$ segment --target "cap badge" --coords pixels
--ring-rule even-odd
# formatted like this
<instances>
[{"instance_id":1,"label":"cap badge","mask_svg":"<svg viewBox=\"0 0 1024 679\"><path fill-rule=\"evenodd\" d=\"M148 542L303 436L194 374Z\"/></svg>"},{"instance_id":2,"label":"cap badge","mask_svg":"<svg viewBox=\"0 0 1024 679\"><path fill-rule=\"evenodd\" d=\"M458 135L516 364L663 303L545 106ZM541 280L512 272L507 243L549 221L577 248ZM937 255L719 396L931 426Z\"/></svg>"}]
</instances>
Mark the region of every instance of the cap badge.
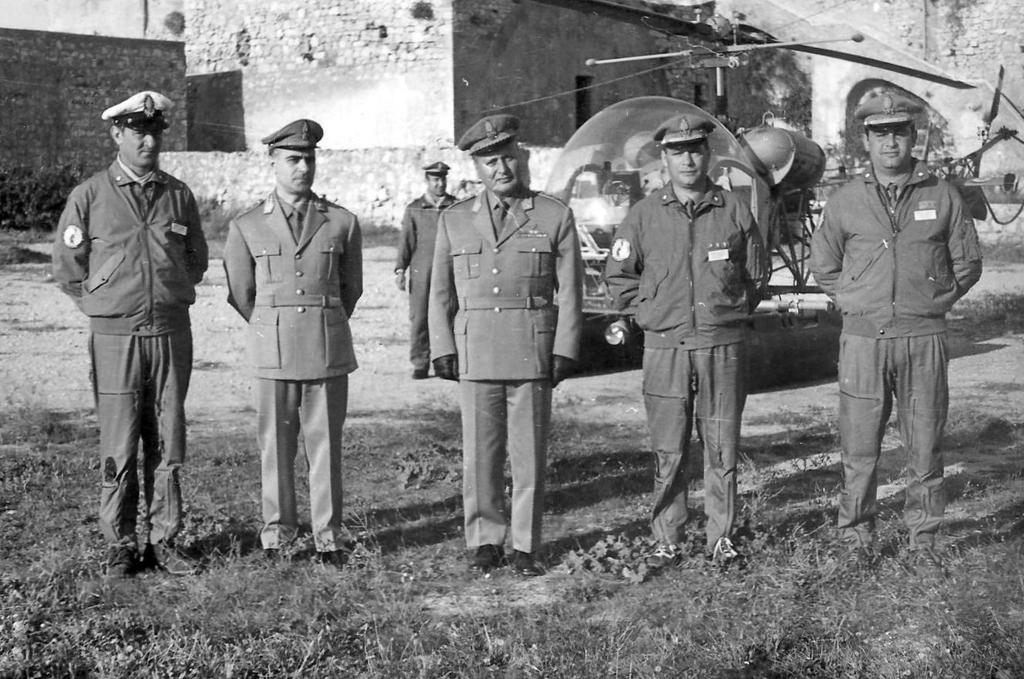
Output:
<instances>
[{"instance_id":1,"label":"cap badge","mask_svg":"<svg viewBox=\"0 0 1024 679\"><path fill-rule=\"evenodd\" d=\"M147 94L144 99L143 106L143 111L146 117L151 119L155 114L156 110L155 108L155 104L151 96Z\"/></svg>"},{"instance_id":2,"label":"cap badge","mask_svg":"<svg viewBox=\"0 0 1024 679\"><path fill-rule=\"evenodd\" d=\"M493 138L497 136L497 131L495 126L492 121L488 120L484 120L484 129L485 133L488 137Z\"/></svg>"},{"instance_id":3,"label":"cap badge","mask_svg":"<svg viewBox=\"0 0 1024 679\"><path fill-rule=\"evenodd\" d=\"M884 95L882 103L883 108L886 113L891 115L895 113L895 103L893 99L890 95Z\"/></svg>"},{"instance_id":4,"label":"cap badge","mask_svg":"<svg viewBox=\"0 0 1024 679\"><path fill-rule=\"evenodd\" d=\"M309 142L309 126L307 122L303 122L301 126L300 137L303 142Z\"/></svg>"}]
</instances>

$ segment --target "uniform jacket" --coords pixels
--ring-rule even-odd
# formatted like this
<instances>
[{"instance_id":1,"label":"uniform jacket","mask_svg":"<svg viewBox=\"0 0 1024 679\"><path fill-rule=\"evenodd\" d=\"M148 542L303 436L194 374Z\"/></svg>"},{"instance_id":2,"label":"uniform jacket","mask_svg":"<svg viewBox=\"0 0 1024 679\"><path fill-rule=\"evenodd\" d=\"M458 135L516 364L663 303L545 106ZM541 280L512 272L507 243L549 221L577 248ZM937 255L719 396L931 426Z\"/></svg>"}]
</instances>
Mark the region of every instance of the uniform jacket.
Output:
<instances>
[{"instance_id":1,"label":"uniform jacket","mask_svg":"<svg viewBox=\"0 0 1024 679\"><path fill-rule=\"evenodd\" d=\"M470 380L530 380L550 377L552 353L574 359L578 358L582 321L582 264L573 214L566 205L547 195L530 191L512 205L502 233L496 238L489 209L495 198L486 192L455 204L440 214L431 283L429 317L432 353L436 356L458 354L460 378Z\"/></svg>"},{"instance_id":2,"label":"uniform jacket","mask_svg":"<svg viewBox=\"0 0 1024 679\"><path fill-rule=\"evenodd\" d=\"M955 187L930 173L926 166L919 162L898 200L894 215L889 212L871 170L856 178L830 196L824 210L822 224L813 237L811 269L817 284L835 300L843 315L844 333L880 338L932 334L945 331L945 315L955 301L979 280L982 268L980 249L973 220Z\"/></svg>"},{"instance_id":3,"label":"uniform jacket","mask_svg":"<svg viewBox=\"0 0 1024 679\"><path fill-rule=\"evenodd\" d=\"M425 288L429 283L432 264L438 217L441 211L456 202L452 195L444 194L435 206L422 196L409 203L404 212L396 265L397 269L408 269L411 293L416 288Z\"/></svg>"},{"instance_id":4,"label":"uniform jacket","mask_svg":"<svg viewBox=\"0 0 1024 679\"><path fill-rule=\"evenodd\" d=\"M142 214L130 189L131 180L115 159L111 166L86 180L72 191L59 221L53 249L53 275L63 291L73 298L84 313L91 318L92 331L103 334L161 334L189 327L188 307L195 301L195 285L201 281L208 264L208 252L194 195L185 184L164 172L156 170L151 181L155 184L148 213Z\"/></svg>"},{"instance_id":5,"label":"uniform jacket","mask_svg":"<svg viewBox=\"0 0 1024 679\"><path fill-rule=\"evenodd\" d=\"M606 266L605 275L614 308L633 312L638 325L645 331L645 347L701 348L741 341L745 335L745 321L758 302L770 274L769 263L763 240L746 201L737 195L709 183L705 195L692 208L693 217L689 216L669 185L651 194L636 204L619 227Z\"/></svg>"},{"instance_id":6,"label":"uniform jacket","mask_svg":"<svg viewBox=\"0 0 1024 679\"><path fill-rule=\"evenodd\" d=\"M362 292L361 234L355 216L343 208L315 196L311 199L299 241L295 241L276 194L272 192L267 199L230 223L224 253L224 262L228 287L228 301L248 322L249 357L257 377L287 380L312 380L344 375L356 369L349 319Z\"/></svg>"}]
</instances>

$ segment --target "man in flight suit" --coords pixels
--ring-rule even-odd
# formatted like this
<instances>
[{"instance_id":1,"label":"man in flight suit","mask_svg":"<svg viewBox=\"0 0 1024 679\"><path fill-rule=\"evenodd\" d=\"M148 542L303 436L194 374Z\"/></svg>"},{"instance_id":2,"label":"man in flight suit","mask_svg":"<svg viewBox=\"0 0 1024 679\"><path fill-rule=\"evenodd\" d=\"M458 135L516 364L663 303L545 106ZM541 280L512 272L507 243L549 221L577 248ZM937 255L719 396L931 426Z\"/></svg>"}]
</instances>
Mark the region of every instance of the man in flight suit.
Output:
<instances>
[{"instance_id":1,"label":"man in flight suit","mask_svg":"<svg viewBox=\"0 0 1024 679\"><path fill-rule=\"evenodd\" d=\"M946 313L980 278L982 266L978 237L969 211L955 187L934 175L911 154L917 137L913 118L923 110L920 105L895 92L884 91L864 101L854 114L864 124L864 142L872 167L831 195L825 208L821 226L813 236L811 268L816 282L834 299L843 315L839 362L840 418L844 483L839 502L838 531L856 563L872 560L877 484L877 468L883 435L896 396L900 433L908 458L904 522L908 528L912 567L925 572L942 573L941 557L935 550L935 537L944 513L943 460L938 448L948 411Z\"/></svg>"},{"instance_id":2,"label":"man in flight suit","mask_svg":"<svg viewBox=\"0 0 1024 679\"><path fill-rule=\"evenodd\" d=\"M687 467L694 418L704 451L704 479L707 550L716 561L725 562L738 556L732 542L737 488L736 469L742 411L746 395L745 325L767 282L770 267L763 241L746 200L713 184L707 176L710 157L708 137L715 127L709 118L695 114L684 114L667 121L654 133L670 182L634 205L617 231L604 272L615 308L633 312L635 321L644 332L643 391L650 436L656 456L652 532L660 547L647 560L652 567L662 567L679 560L687 519Z\"/></svg>"},{"instance_id":3,"label":"man in flight suit","mask_svg":"<svg viewBox=\"0 0 1024 679\"><path fill-rule=\"evenodd\" d=\"M425 193L407 206L404 213L396 266L394 273L398 290L409 292L410 346L410 359L413 365L412 379L423 379L428 377L430 350L428 322L428 307L430 279L439 212L455 203L455 198L446 192L449 166L440 161L424 166L427 189Z\"/></svg>"},{"instance_id":4,"label":"man in flight suit","mask_svg":"<svg viewBox=\"0 0 1024 679\"><path fill-rule=\"evenodd\" d=\"M183 521L178 471L186 456L184 405L192 367L192 342L189 307L195 300L195 285L200 282L207 267L207 248L195 199L186 184L158 169L158 159L171 101L160 93L145 90L103 112L102 119L110 122L109 132L119 151L112 164L73 189L58 225L53 252L53 277L90 320L90 347L93 386L99 424L102 480L98 526L109 544L108 573L120 577L132 576L140 566L153 566L174 574L190 573L193 564L172 545ZM144 558L139 560L136 533L138 498L138 440L142 440Z\"/></svg>"},{"instance_id":5,"label":"man in flight suit","mask_svg":"<svg viewBox=\"0 0 1024 679\"><path fill-rule=\"evenodd\" d=\"M484 574L504 563L504 544L508 530L505 515L503 469L506 456L510 459L512 478L511 534L514 572L525 577L542 574L533 554L540 545L547 441L551 404L551 389L570 373L577 358L582 322L581 259L572 211L565 204L525 186L526 162L516 140L520 121L512 115L496 115L479 120L460 139L457 146L470 154L485 190L478 196L457 203L440 214L431 285L429 322L436 374L443 379L459 380L463 430L463 493L467 547L475 551L470 569Z\"/></svg>"},{"instance_id":6,"label":"man in flight suit","mask_svg":"<svg viewBox=\"0 0 1024 679\"><path fill-rule=\"evenodd\" d=\"M268 558L294 539L298 528L294 472L300 428L307 462L313 538L320 562L341 567L347 561L349 536L342 522L342 429L347 413L348 374L356 369L349 320L362 293L361 233L353 214L311 192L316 170L316 145L324 133L315 121L300 119L261 139L268 147L277 185L265 200L230 223L224 253L229 302L248 323L249 358L255 372L258 421L258 444L261 452L263 529L259 538Z\"/></svg>"}]
</instances>

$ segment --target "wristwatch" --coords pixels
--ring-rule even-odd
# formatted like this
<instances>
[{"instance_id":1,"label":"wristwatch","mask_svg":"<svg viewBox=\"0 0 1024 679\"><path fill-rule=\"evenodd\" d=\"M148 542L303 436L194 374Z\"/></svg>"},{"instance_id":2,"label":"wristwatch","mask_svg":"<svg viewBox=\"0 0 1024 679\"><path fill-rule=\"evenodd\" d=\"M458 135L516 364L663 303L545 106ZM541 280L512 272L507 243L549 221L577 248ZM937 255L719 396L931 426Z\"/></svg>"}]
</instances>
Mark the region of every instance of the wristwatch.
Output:
<instances>
[{"instance_id":1,"label":"wristwatch","mask_svg":"<svg viewBox=\"0 0 1024 679\"><path fill-rule=\"evenodd\" d=\"M400 267L394 270L394 273L397 274L404 273L405 271L405 269Z\"/></svg>"}]
</instances>

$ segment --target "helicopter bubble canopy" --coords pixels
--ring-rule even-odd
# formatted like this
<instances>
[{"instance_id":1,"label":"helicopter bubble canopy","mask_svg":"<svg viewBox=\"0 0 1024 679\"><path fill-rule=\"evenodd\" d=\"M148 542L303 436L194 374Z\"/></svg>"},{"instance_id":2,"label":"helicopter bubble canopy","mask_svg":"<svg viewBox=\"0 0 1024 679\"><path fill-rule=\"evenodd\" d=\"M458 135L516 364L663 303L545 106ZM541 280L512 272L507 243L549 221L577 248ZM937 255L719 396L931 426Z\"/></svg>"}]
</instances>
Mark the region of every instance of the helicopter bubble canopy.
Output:
<instances>
[{"instance_id":1,"label":"helicopter bubble canopy","mask_svg":"<svg viewBox=\"0 0 1024 679\"><path fill-rule=\"evenodd\" d=\"M740 144L724 125L693 104L669 97L649 96L629 99L607 107L587 121L569 140L553 168L545 190L567 203L573 210L578 225L585 228L601 248L609 247L616 228L633 204L666 184L659 148L652 137L660 125L672 118L684 113L701 115L713 121L715 128L708 138L711 155L708 174L712 181L726 189L746 194L756 218L760 207L766 204L768 188L749 165Z\"/></svg>"}]
</instances>

